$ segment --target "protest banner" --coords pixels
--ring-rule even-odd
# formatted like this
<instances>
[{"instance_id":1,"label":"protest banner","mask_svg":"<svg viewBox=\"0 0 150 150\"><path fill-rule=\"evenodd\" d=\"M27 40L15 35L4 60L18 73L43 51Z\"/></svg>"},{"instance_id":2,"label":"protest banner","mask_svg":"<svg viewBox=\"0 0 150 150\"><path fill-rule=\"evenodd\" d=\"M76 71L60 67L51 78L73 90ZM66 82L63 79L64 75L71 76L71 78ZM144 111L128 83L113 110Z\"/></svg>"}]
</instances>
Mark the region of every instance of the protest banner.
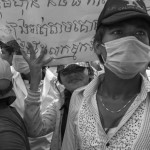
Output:
<instances>
[{"instance_id":1,"label":"protest banner","mask_svg":"<svg viewBox=\"0 0 150 150\"><path fill-rule=\"evenodd\" d=\"M94 36L97 23L97 19L100 13L106 2L106 0L0 0L0 18L1 22L0 31L0 40L6 42L14 38L24 50L26 50L27 42L31 42L34 46L35 50L38 56L42 46L47 48L47 53L45 59L52 57L56 58L48 65L53 66L60 64L66 64L81 61L90 61L97 60L97 56L93 54L94 50L92 46L93 36ZM147 10L150 12L150 0L144 0L147 6ZM9 35L12 33L13 37Z\"/></svg>"}]
</instances>

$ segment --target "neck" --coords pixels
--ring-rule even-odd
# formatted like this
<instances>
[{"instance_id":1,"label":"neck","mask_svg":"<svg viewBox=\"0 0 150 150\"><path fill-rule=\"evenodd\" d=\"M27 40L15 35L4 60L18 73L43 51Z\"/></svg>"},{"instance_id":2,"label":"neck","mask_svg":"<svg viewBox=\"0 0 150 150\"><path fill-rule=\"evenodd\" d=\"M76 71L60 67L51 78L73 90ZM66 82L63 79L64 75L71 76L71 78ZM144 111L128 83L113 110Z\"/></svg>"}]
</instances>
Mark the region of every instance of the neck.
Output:
<instances>
[{"instance_id":1,"label":"neck","mask_svg":"<svg viewBox=\"0 0 150 150\"><path fill-rule=\"evenodd\" d=\"M136 75L134 78L130 79L122 79L118 77L112 72L106 68L105 69L105 76L102 84L100 88L99 86L99 92L101 92L103 96L109 97L114 100L119 98L121 97L125 99L134 95L140 92L141 82L141 78L140 74Z\"/></svg>"}]
</instances>

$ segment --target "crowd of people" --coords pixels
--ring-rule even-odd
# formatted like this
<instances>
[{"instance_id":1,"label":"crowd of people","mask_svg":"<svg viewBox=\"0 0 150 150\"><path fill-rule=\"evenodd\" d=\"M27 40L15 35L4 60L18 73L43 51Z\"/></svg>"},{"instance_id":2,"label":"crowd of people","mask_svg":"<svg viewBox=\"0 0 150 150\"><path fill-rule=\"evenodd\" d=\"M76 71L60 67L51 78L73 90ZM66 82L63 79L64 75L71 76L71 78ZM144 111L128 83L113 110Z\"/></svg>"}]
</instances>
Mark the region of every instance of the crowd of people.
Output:
<instances>
[{"instance_id":1,"label":"crowd of people","mask_svg":"<svg viewBox=\"0 0 150 150\"><path fill-rule=\"evenodd\" d=\"M150 86L148 70L150 63L150 18L143 0L107 0L103 9L98 18L97 27L94 37L93 46L99 60L94 62L78 62L65 65L61 64L55 67L48 67L47 64L50 64L53 58L44 59L46 48L42 48L39 56L37 57L32 43L27 43L27 49L30 55L27 55L25 50L21 50L19 45L16 40L11 40L6 43L0 42L1 53L0 58L0 150L150 150Z\"/></svg>"}]
</instances>

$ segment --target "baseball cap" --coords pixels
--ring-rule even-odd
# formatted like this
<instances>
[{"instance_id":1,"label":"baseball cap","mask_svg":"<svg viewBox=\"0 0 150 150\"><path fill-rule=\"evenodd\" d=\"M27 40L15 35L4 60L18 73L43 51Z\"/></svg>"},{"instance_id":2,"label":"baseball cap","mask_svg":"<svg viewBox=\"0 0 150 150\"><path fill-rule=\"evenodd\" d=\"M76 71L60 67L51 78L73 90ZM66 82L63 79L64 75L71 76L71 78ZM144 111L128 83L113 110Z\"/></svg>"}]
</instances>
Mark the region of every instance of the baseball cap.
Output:
<instances>
[{"instance_id":1,"label":"baseball cap","mask_svg":"<svg viewBox=\"0 0 150 150\"><path fill-rule=\"evenodd\" d=\"M90 67L90 64L87 62L76 62L78 63L74 63L63 65L58 65L57 68L57 73L64 70L69 70L67 69L71 70L69 69L83 68Z\"/></svg>"},{"instance_id":2,"label":"baseball cap","mask_svg":"<svg viewBox=\"0 0 150 150\"><path fill-rule=\"evenodd\" d=\"M1 57L0 59L0 79L6 79L10 81L12 80L12 75L9 63L5 60L4 61Z\"/></svg>"},{"instance_id":3,"label":"baseball cap","mask_svg":"<svg viewBox=\"0 0 150 150\"><path fill-rule=\"evenodd\" d=\"M9 101L7 101L9 105L14 102L15 98L15 94L13 90L12 89L12 76L13 76L11 72L11 69L9 64L5 59L4 61L1 57L0 60L0 103L2 102L1 98L2 99L12 96L14 97L7 100ZM8 82L9 81L11 82Z\"/></svg>"},{"instance_id":4,"label":"baseball cap","mask_svg":"<svg viewBox=\"0 0 150 150\"><path fill-rule=\"evenodd\" d=\"M144 0L107 0L107 1L98 19L97 27L97 31L101 25L102 24L108 25L111 24L125 20L132 18L135 18L140 17L148 21L149 25L150 23L150 17L147 12L145 4L143 1Z\"/></svg>"},{"instance_id":5,"label":"baseball cap","mask_svg":"<svg viewBox=\"0 0 150 150\"><path fill-rule=\"evenodd\" d=\"M3 42L1 40L0 42L0 46L1 48L7 45Z\"/></svg>"}]
</instances>

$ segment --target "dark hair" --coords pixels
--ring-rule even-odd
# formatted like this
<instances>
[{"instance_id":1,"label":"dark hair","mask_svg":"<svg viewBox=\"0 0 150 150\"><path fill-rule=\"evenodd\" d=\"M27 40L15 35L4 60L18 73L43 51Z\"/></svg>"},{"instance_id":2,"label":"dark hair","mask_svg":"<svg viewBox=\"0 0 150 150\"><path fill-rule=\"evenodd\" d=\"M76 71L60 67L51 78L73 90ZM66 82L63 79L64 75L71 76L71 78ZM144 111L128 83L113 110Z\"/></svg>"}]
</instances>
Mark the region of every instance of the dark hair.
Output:
<instances>
[{"instance_id":1,"label":"dark hair","mask_svg":"<svg viewBox=\"0 0 150 150\"><path fill-rule=\"evenodd\" d=\"M102 41L103 36L107 27L107 26L102 25L98 28L100 29L97 29L96 34L95 33L93 44L97 43L102 44L103 44ZM104 64L104 60L103 60L101 55L98 55L100 62L100 63Z\"/></svg>"},{"instance_id":2,"label":"dark hair","mask_svg":"<svg viewBox=\"0 0 150 150\"><path fill-rule=\"evenodd\" d=\"M94 43L98 42L98 43L102 44L102 39L105 32L105 28L107 28L103 25L102 24L96 32L94 38L94 42L93 40Z\"/></svg>"},{"instance_id":3,"label":"dark hair","mask_svg":"<svg viewBox=\"0 0 150 150\"><path fill-rule=\"evenodd\" d=\"M43 66L42 69L42 80L44 80L46 72L46 66Z\"/></svg>"},{"instance_id":4,"label":"dark hair","mask_svg":"<svg viewBox=\"0 0 150 150\"><path fill-rule=\"evenodd\" d=\"M64 92L64 103L60 109L61 111L63 108L64 112L62 117L61 132L61 138L63 142L63 139L66 127L67 120L69 107L70 101L72 94L69 90L65 89Z\"/></svg>"},{"instance_id":5,"label":"dark hair","mask_svg":"<svg viewBox=\"0 0 150 150\"><path fill-rule=\"evenodd\" d=\"M22 55L19 44L18 44L16 40L10 40L12 41L8 41L6 44L9 46L14 48L14 51L16 55Z\"/></svg>"},{"instance_id":6,"label":"dark hair","mask_svg":"<svg viewBox=\"0 0 150 150\"><path fill-rule=\"evenodd\" d=\"M1 49L5 49L9 54L10 55L12 55L14 52L14 48L10 46L9 46L4 43L0 41L0 47Z\"/></svg>"},{"instance_id":7,"label":"dark hair","mask_svg":"<svg viewBox=\"0 0 150 150\"><path fill-rule=\"evenodd\" d=\"M65 102L68 101L70 101L71 95L72 97L72 92L68 91L70 90L64 89L64 92Z\"/></svg>"},{"instance_id":8,"label":"dark hair","mask_svg":"<svg viewBox=\"0 0 150 150\"><path fill-rule=\"evenodd\" d=\"M63 84L62 83L60 76L60 72L58 72L57 81L58 79L59 83Z\"/></svg>"},{"instance_id":9,"label":"dark hair","mask_svg":"<svg viewBox=\"0 0 150 150\"><path fill-rule=\"evenodd\" d=\"M30 74L30 72L26 74L22 73L20 73L23 80L28 80L30 84L31 77Z\"/></svg>"}]
</instances>

